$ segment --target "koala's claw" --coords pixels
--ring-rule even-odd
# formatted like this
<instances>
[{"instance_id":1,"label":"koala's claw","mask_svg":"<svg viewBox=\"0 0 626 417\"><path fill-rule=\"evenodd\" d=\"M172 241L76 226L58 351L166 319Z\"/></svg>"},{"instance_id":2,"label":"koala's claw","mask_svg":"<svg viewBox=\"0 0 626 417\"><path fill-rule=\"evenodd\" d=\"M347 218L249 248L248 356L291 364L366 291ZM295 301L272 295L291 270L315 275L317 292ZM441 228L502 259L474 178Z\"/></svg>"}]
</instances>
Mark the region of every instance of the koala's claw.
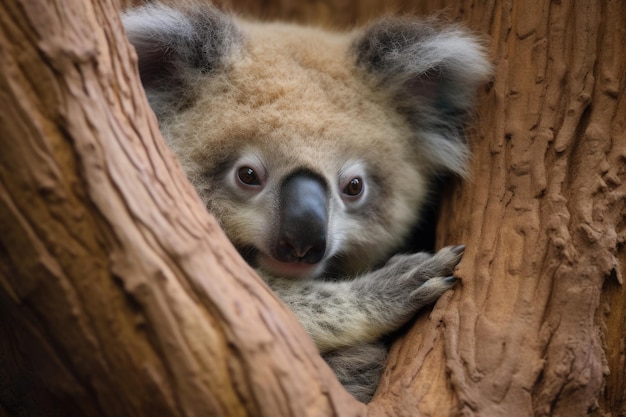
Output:
<instances>
[{"instance_id":1,"label":"koala's claw","mask_svg":"<svg viewBox=\"0 0 626 417\"><path fill-rule=\"evenodd\" d=\"M454 284L457 280L457 278L453 276L449 276L444 279L444 281L447 283Z\"/></svg>"},{"instance_id":2,"label":"koala's claw","mask_svg":"<svg viewBox=\"0 0 626 417\"><path fill-rule=\"evenodd\" d=\"M425 306L432 304L446 291L454 286L457 280L451 276L446 277L435 277L428 280L412 292L411 297L413 307L418 310Z\"/></svg>"},{"instance_id":3,"label":"koala's claw","mask_svg":"<svg viewBox=\"0 0 626 417\"><path fill-rule=\"evenodd\" d=\"M423 264L424 267L431 270L433 277L438 276L451 276L455 268L461 260L464 253L465 247L464 245L457 245L455 246L448 246L441 249L428 261Z\"/></svg>"},{"instance_id":4,"label":"koala's claw","mask_svg":"<svg viewBox=\"0 0 626 417\"><path fill-rule=\"evenodd\" d=\"M463 254L465 249L465 245L461 244L460 245L452 246L450 248L451 251L458 254Z\"/></svg>"},{"instance_id":5,"label":"koala's claw","mask_svg":"<svg viewBox=\"0 0 626 417\"><path fill-rule=\"evenodd\" d=\"M455 268L462 258L465 249L465 245L457 245L442 248L429 259L415 268L414 273L422 283L412 294L413 301L421 306L433 303L447 290L453 287L457 280L452 274Z\"/></svg>"}]
</instances>

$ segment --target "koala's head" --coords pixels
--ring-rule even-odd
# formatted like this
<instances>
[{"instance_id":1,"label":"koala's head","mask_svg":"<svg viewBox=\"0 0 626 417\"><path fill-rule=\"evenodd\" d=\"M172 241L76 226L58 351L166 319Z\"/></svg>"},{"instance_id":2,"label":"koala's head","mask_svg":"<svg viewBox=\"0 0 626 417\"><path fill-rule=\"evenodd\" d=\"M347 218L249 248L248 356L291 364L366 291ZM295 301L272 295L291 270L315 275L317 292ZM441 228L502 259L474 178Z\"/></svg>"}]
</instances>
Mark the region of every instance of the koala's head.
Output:
<instances>
[{"instance_id":1,"label":"koala's head","mask_svg":"<svg viewBox=\"0 0 626 417\"><path fill-rule=\"evenodd\" d=\"M405 18L389 18L374 23L363 30L339 33L286 24L254 23L230 17L209 6L181 10L151 4L125 14L124 22L138 55L141 78L164 135L208 209L215 215L233 243L250 262L270 273L287 276L315 276L331 266L345 273L354 273L378 263L406 239L428 194L429 180L436 174L449 172L464 175L468 151L462 135L463 118L469 111L478 84L488 75L489 69L481 43L457 27L440 28L432 23Z\"/></svg>"}]
</instances>

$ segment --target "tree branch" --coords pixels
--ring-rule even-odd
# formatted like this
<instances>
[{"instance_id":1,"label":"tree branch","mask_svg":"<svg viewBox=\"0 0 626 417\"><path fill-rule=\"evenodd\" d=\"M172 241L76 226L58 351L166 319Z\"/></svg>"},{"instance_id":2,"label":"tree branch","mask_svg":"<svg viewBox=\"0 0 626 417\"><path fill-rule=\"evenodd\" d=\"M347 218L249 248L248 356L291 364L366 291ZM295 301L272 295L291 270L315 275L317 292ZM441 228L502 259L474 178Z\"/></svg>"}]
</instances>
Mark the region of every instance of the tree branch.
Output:
<instances>
[{"instance_id":1,"label":"tree branch","mask_svg":"<svg viewBox=\"0 0 626 417\"><path fill-rule=\"evenodd\" d=\"M301 326L238 255L204 208L159 134L157 124L147 104L113 1L7 1L2 5L0 43L1 127L0 209L2 241L1 281L3 352L13 351L15 357L2 356L3 381L14 381L0 400L26 409L26 415L40 415L48 409L64 415L124 416L129 415L263 415L267 416L364 415L364 408L344 391L319 356Z\"/></svg>"}]
</instances>

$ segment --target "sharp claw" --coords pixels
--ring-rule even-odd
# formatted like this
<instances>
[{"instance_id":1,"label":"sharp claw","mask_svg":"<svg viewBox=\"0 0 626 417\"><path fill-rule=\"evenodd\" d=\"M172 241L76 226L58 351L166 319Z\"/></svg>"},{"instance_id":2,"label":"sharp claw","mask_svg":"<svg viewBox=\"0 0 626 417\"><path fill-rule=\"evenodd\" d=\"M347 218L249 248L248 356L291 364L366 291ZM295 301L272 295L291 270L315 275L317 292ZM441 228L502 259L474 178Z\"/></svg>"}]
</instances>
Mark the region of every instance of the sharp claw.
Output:
<instances>
[{"instance_id":1,"label":"sharp claw","mask_svg":"<svg viewBox=\"0 0 626 417\"><path fill-rule=\"evenodd\" d=\"M457 280L457 278L453 276L449 276L444 279L444 281L447 283L455 283Z\"/></svg>"},{"instance_id":2,"label":"sharp claw","mask_svg":"<svg viewBox=\"0 0 626 417\"><path fill-rule=\"evenodd\" d=\"M465 249L465 245L462 244L451 247L450 249L452 252L458 255L463 253Z\"/></svg>"}]
</instances>

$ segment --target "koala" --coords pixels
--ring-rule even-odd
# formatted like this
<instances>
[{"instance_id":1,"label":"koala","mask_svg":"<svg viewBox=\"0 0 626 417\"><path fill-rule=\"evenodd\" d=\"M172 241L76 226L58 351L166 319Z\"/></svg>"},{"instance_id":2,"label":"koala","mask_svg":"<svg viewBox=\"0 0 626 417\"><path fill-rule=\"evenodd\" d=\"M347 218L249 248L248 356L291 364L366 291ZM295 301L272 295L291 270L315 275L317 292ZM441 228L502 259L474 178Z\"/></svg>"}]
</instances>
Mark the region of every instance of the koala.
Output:
<instances>
[{"instance_id":1,"label":"koala","mask_svg":"<svg viewBox=\"0 0 626 417\"><path fill-rule=\"evenodd\" d=\"M468 152L462 129L479 84L489 75L490 68L482 42L458 26L406 17L385 17L360 29L341 32L285 23L251 21L227 14L209 5L188 5L175 8L156 3L127 11L122 18L130 40L136 49L140 77L163 134L201 198L239 252L298 317L322 355L347 390L364 403L370 400L379 382L387 354L386 338L454 285L453 271L465 251L462 245L443 248L435 253L400 254L433 190L433 179L446 174L465 176Z\"/></svg>"}]
</instances>

